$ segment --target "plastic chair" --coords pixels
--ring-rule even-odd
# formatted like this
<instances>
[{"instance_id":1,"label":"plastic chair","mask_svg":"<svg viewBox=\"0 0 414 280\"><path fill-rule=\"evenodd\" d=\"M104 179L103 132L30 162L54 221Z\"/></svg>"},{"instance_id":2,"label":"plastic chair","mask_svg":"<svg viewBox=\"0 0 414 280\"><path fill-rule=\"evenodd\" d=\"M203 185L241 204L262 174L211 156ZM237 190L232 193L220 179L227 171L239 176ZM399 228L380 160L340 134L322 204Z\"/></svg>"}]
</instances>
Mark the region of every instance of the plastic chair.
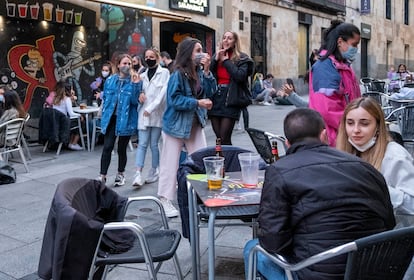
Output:
<instances>
[{"instance_id":1,"label":"plastic chair","mask_svg":"<svg viewBox=\"0 0 414 280\"><path fill-rule=\"evenodd\" d=\"M4 123L0 124L0 144L1 142L0 151L0 155L7 164L9 154L15 151L19 152L21 159L25 167L27 174L29 170L27 163L21 143L22 143L23 128L25 123L25 118L17 118L8 121Z\"/></svg>"},{"instance_id":2,"label":"plastic chair","mask_svg":"<svg viewBox=\"0 0 414 280\"><path fill-rule=\"evenodd\" d=\"M271 133L252 128L247 128L246 131L250 137L257 151L262 158L267 164L272 164L273 160L271 141L276 140L278 143L283 145L278 145L278 147L282 146L283 150L278 149L279 151L279 155L285 154L288 148L285 143L286 139L282 136L271 134Z\"/></svg>"},{"instance_id":3,"label":"plastic chair","mask_svg":"<svg viewBox=\"0 0 414 280\"><path fill-rule=\"evenodd\" d=\"M145 263L151 279L157 279L156 275L163 261L173 259L178 279L183 279L176 253L181 237L178 231L169 229L167 219L161 203L157 198L149 196L130 198L121 197L114 191L106 187L103 182L82 178L70 178L59 183L53 199L45 229L38 271L39 276L43 279L92 279L98 275L101 279L105 279L109 265L132 263ZM151 226L144 230L144 217L139 213L143 223L123 222L124 218L130 218L126 214L131 205L139 202L154 205L155 209L151 213L158 218ZM155 268L154 262L159 262Z\"/></svg>"},{"instance_id":4,"label":"plastic chair","mask_svg":"<svg viewBox=\"0 0 414 280\"><path fill-rule=\"evenodd\" d=\"M325 251L294 264L290 263L280 255L268 253L262 246L257 245L250 251L248 263L248 279L252 280L256 278L257 269L256 264L258 252L264 254L273 262L284 269L289 280L294 279L291 272L296 271L328 259L344 254L348 254L345 272L344 280L357 280L368 279L372 280L395 279L402 279L414 255L414 227L408 227L384 232L361 238Z\"/></svg>"}]
</instances>

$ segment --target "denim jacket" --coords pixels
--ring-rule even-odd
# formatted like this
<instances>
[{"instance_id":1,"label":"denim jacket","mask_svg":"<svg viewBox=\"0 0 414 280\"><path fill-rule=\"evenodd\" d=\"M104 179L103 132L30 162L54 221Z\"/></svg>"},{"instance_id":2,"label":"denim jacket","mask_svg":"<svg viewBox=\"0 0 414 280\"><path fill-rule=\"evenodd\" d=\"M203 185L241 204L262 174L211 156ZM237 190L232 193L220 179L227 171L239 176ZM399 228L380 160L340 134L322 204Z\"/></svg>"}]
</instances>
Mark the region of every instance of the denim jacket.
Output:
<instances>
[{"instance_id":1,"label":"denim jacket","mask_svg":"<svg viewBox=\"0 0 414 280\"><path fill-rule=\"evenodd\" d=\"M188 79L178 70L171 74L168 84L167 91L167 107L163 117L163 132L177 138L182 138L189 139L194 117L196 115L202 127L205 127L207 116L207 110L197 106L197 99L193 95ZM217 85L214 77L210 72L208 76L204 76L203 70L199 70L198 73L202 90L202 98L210 98L217 89Z\"/></svg>"},{"instance_id":2,"label":"denim jacket","mask_svg":"<svg viewBox=\"0 0 414 280\"><path fill-rule=\"evenodd\" d=\"M142 81L134 84L128 76L124 81L120 81L118 74L114 74L105 80L104 89L102 113L101 125L102 133L105 134L111 118L116 108L116 116L117 114L115 133L118 136L129 136L137 133L137 128L138 116L137 112L138 100L138 96L142 89Z\"/></svg>"}]
</instances>

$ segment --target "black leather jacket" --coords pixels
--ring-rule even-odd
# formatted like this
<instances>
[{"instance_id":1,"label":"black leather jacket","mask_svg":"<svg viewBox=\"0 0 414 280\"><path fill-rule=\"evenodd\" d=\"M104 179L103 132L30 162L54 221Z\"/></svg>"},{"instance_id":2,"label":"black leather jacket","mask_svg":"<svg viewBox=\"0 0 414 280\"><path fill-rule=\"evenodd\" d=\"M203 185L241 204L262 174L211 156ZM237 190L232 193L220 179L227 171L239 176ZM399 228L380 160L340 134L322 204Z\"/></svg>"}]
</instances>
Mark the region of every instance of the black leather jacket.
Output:
<instances>
[{"instance_id":1,"label":"black leather jacket","mask_svg":"<svg viewBox=\"0 0 414 280\"><path fill-rule=\"evenodd\" d=\"M361 237L392 229L395 225L393 210L388 191L384 178L376 169L369 164L354 156L337 150L315 141L298 143L291 146L287 152L287 156L267 168L266 172L261 201L259 220L259 240L261 245L269 251L281 254L294 263L336 246L352 241ZM297 273L299 279L343 279L344 275L346 255L316 264Z\"/></svg>"}]
</instances>

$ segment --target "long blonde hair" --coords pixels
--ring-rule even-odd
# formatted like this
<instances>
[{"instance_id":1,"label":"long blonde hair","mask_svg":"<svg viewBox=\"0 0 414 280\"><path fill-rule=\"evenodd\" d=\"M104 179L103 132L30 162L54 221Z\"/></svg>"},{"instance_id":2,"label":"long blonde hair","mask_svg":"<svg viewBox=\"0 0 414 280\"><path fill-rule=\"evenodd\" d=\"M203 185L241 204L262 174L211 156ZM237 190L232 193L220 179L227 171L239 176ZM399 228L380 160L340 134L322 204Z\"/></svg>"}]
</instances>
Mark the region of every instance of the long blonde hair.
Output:
<instances>
[{"instance_id":1,"label":"long blonde hair","mask_svg":"<svg viewBox=\"0 0 414 280\"><path fill-rule=\"evenodd\" d=\"M223 38L225 34L229 32L230 33L233 35L234 39L235 46L234 47L231 58L229 58L233 61L239 60L240 59L241 49L240 41L239 36L236 32L232 31L226 31L225 33L224 31Z\"/></svg>"},{"instance_id":2,"label":"long blonde hair","mask_svg":"<svg viewBox=\"0 0 414 280\"><path fill-rule=\"evenodd\" d=\"M337 139L336 147L340 150L357 155L372 165L378 170L380 170L386 149L387 145L391 140L391 138L386 127L384 115L380 106L373 98L367 97L361 97L350 102L345 109L344 113L340 122ZM376 120L377 128L376 142L373 147L364 152L360 153L348 142L348 136L346 132L346 118L349 112L360 107L366 110Z\"/></svg>"}]
</instances>

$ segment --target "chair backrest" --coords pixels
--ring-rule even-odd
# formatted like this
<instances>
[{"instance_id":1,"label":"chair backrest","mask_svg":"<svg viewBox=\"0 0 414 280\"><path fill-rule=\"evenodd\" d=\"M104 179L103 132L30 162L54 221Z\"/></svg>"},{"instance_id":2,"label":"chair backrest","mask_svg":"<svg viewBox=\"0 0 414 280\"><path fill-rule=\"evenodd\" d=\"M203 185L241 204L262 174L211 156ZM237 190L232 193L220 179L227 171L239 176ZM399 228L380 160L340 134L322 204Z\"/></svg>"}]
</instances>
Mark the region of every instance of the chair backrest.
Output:
<instances>
[{"instance_id":1,"label":"chair backrest","mask_svg":"<svg viewBox=\"0 0 414 280\"><path fill-rule=\"evenodd\" d=\"M414 140L414 103L413 105L409 105L402 107L404 108L400 111L400 115L398 120L401 132L401 135L404 141L413 140Z\"/></svg>"},{"instance_id":2,"label":"chair backrest","mask_svg":"<svg viewBox=\"0 0 414 280\"><path fill-rule=\"evenodd\" d=\"M369 91L362 94L365 97L370 97L374 99L381 107L382 105L382 96L381 92L377 91Z\"/></svg>"},{"instance_id":3,"label":"chair backrest","mask_svg":"<svg viewBox=\"0 0 414 280\"><path fill-rule=\"evenodd\" d=\"M397 229L376 234L356 240L357 250L349 253L346 267L345 280L374 279L402 279L414 255L414 225L413 227Z\"/></svg>"},{"instance_id":4,"label":"chair backrest","mask_svg":"<svg viewBox=\"0 0 414 280\"><path fill-rule=\"evenodd\" d=\"M375 80L370 83L370 91L375 91L383 93L385 93L385 87L386 83L383 81L377 81Z\"/></svg>"},{"instance_id":5,"label":"chair backrest","mask_svg":"<svg viewBox=\"0 0 414 280\"><path fill-rule=\"evenodd\" d=\"M87 279L99 238L103 229L105 222L121 220L127 199L120 196L117 193L106 187L104 183L90 179L78 178L70 178L59 183L54 196L46 224L41 251L38 270L38 275L44 279Z\"/></svg>"},{"instance_id":6,"label":"chair backrest","mask_svg":"<svg viewBox=\"0 0 414 280\"><path fill-rule=\"evenodd\" d=\"M20 144L22 133L23 128L25 123L25 119L21 118L17 118L8 121L0 125L4 128L4 133L2 133L3 140L2 138L0 142L1 143L2 143L5 147L17 145L21 145Z\"/></svg>"},{"instance_id":7,"label":"chair backrest","mask_svg":"<svg viewBox=\"0 0 414 280\"><path fill-rule=\"evenodd\" d=\"M274 135L257 129L251 128L247 128L246 130L256 149L259 154L262 158L267 164L271 164L273 162L273 158L271 140L274 140L278 142L279 155L282 155L286 153L287 148L285 143L285 139L280 136ZM279 148L283 146L283 150Z\"/></svg>"}]
</instances>

